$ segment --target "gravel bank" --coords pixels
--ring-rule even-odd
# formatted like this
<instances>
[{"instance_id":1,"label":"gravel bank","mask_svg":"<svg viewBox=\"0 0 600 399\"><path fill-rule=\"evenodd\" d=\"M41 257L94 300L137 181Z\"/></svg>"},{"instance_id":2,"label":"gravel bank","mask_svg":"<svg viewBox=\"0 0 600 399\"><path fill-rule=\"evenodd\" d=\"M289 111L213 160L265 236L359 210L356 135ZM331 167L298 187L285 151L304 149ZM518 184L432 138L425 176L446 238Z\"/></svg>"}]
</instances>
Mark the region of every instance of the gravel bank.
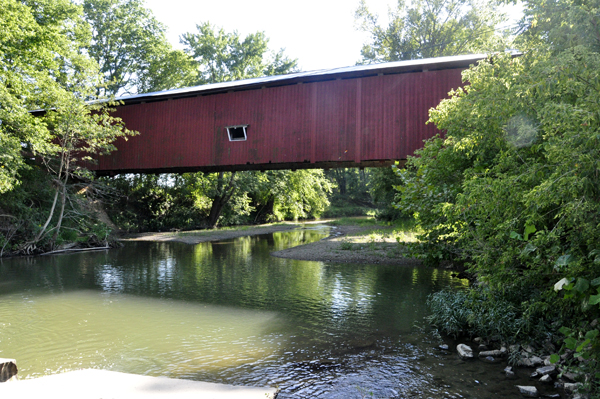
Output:
<instances>
[{"instance_id":1,"label":"gravel bank","mask_svg":"<svg viewBox=\"0 0 600 399\"><path fill-rule=\"evenodd\" d=\"M272 252L271 256L301 260L350 263L391 264L409 266L421 265L420 261L410 258L402 257L401 252L401 246L392 238L380 238L374 241L370 236L360 235L360 231L367 230L362 226L346 226L334 227L330 236L317 242L286 249L281 251Z\"/></svg>"}]
</instances>

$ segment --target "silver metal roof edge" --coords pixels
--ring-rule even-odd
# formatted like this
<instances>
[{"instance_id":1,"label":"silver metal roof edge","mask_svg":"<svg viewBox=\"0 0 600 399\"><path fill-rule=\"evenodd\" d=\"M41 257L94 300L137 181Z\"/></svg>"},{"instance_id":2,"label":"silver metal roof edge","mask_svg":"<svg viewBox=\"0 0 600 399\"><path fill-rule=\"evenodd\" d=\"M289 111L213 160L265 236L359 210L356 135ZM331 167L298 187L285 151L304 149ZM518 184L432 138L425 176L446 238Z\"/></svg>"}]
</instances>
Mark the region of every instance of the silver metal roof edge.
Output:
<instances>
[{"instance_id":1,"label":"silver metal roof edge","mask_svg":"<svg viewBox=\"0 0 600 399\"><path fill-rule=\"evenodd\" d=\"M470 55L451 56L383 63L352 66L301 72L284 75L269 76L242 80L208 84L197 86L118 97L114 101L135 102L146 100L158 100L164 98L174 98L182 96L212 92L220 92L232 90L242 90L250 87L263 85L284 84L288 81L302 81L302 79L313 80L326 79L334 76L353 75L358 73L365 74L379 72L383 73L398 70L424 69L445 65L449 68L460 66L467 66L473 62L486 58L489 54L474 54Z\"/></svg>"}]
</instances>

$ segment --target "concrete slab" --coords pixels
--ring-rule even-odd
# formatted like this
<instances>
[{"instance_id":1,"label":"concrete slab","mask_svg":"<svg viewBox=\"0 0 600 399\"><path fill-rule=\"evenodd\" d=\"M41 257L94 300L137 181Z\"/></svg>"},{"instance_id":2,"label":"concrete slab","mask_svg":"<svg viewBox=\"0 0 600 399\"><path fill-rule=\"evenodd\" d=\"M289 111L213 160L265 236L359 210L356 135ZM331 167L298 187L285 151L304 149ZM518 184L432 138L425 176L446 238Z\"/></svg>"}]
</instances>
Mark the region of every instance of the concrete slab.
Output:
<instances>
[{"instance_id":1,"label":"concrete slab","mask_svg":"<svg viewBox=\"0 0 600 399\"><path fill-rule=\"evenodd\" d=\"M10 382L0 384L0 398L50 398L73 399L128 399L151 398L162 399L166 398L181 399L257 399L274 398L276 394L276 388L267 388L236 386L222 384L158 377L143 376L103 370L86 369L47 376L33 379Z\"/></svg>"}]
</instances>

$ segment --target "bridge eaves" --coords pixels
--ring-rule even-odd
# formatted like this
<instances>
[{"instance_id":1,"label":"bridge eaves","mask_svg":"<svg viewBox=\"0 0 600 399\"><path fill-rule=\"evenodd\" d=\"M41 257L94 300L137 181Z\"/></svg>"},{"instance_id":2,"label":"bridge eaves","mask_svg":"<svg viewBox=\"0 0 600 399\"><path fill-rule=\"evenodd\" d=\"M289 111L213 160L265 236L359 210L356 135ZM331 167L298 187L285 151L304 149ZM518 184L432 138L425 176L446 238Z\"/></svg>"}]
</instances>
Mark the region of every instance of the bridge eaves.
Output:
<instances>
[{"instance_id":1,"label":"bridge eaves","mask_svg":"<svg viewBox=\"0 0 600 399\"><path fill-rule=\"evenodd\" d=\"M118 97L116 100L129 104L167 100L236 91L250 90L254 89L341 79L351 79L371 76L396 74L459 68L464 69L489 56L485 54L473 54L469 55L452 56L374 64L360 65L295 73L284 75L269 76L235 81L223 82L163 91Z\"/></svg>"}]
</instances>

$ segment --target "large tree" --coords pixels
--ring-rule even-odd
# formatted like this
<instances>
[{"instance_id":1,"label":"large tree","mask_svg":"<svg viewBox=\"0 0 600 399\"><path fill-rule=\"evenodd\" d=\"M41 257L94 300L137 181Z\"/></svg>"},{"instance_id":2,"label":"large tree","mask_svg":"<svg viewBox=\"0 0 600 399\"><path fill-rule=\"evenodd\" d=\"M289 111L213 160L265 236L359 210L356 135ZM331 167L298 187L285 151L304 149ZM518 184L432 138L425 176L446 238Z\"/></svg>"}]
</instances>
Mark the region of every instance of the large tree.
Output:
<instances>
[{"instance_id":1,"label":"large tree","mask_svg":"<svg viewBox=\"0 0 600 399\"><path fill-rule=\"evenodd\" d=\"M166 39L165 33L166 29L144 5L144 0L84 0L83 5L85 18L91 27L92 40L88 48L89 55L98 62L101 72L106 80L106 87L98 91L102 94L123 94L147 92L189 86L196 81L196 69L190 57L180 50L173 49Z\"/></svg>"},{"instance_id":2,"label":"large tree","mask_svg":"<svg viewBox=\"0 0 600 399\"><path fill-rule=\"evenodd\" d=\"M528 50L520 57L514 58L506 54L493 55L463 73L465 84L430 113L430 121L447 134L429 140L401 173L405 183L400 187L402 208L416 216L423 230L416 253L430 260L448 259L464 264L478 283L471 288L467 299L443 299L446 294L437 295L436 322L449 333L464 328L477 335L500 336L505 340L538 341L552 340L577 353L560 368L569 366L587 374L585 385L597 395L600 389L600 335L596 322L600 315L600 66L598 48L597 1L563 2L532 0L527 3L522 36L518 40ZM556 338L565 336L564 345Z\"/></svg>"},{"instance_id":3,"label":"large tree","mask_svg":"<svg viewBox=\"0 0 600 399\"><path fill-rule=\"evenodd\" d=\"M222 28L218 30L208 22L197 25L197 33L187 33L181 36L181 43L186 46L185 50L197 63L199 69L198 84L213 83L245 79L263 76L279 75L297 71L297 60L288 58L282 49L277 52L268 49L268 39L264 32L257 32L246 36L243 40L236 31L229 33L225 32Z\"/></svg>"},{"instance_id":4,"label":"large tree","mask_svg":"<svg viewBox=\"0 0 600 399\"><path fill-rule=\"evenodd\" d=\"M85 103L93 97L100 80L96 63L81 50L87 45L86 25L81 16L81 8L68 1L51 0L23 1L8 0L0 2L0 128L0 194L9 194L18 188L24 173L45 166L46 175L52 183L53 201L47 210L38 195L28 206L38 208L36 218L44 214L45 221L38 224L30 218L32 212L19 213L25 208L16 203L24 200L17 195L12 197L17 202L3 201L1 217L9 220L0 232L0 242L4 249L10 239L17 236L16 230L22 229L19 239L28 243L20 248L28 252L37 248L40 242L44 241L43 248L52 248L57 240L65 214L69 178L75 174L82 178L85 174L85 162L90 162L89 154L112 150L111 140L128 133L117 119L111 118L103 102Z\"/></svg>"},{"instance_id":5,"label":"large tree","mask_svg":"<svg viewBox=\"0 0 600 399\"><path fill-rule=\"evenodd\" d=\"M59 96L64 90L58 82L67 64L78 64L78 59L73 52L73 44L67 34L67 26L78 26L77 8L68 1L40 1L33 8L26 2L14 0L0 1L0 82L0 194L9 191L19 182L19 174L22 169L27 167L26 160L22 155L23 145L27 151L34 154L45 151L50 136L42 120L31 114L29 110L42 109L51 106L55 97Z\"/></svg>"},{"instance_id":6,"label":"large tree","mask_svg":"<svg viewBox=\"0 0 600 399\"><path fill-rule=\"evenodd\" d=\"M521 34L517 41L518 45L524 49L544 49L555 52L582 45L596 52L600 52L600 2L596 0L523 0L524 10L524 16L521 22Z\"/></svg>"},{"instance_id":7,"label":"large tree","mask_svg":"<svg viewBox=\"0 0 600 399\"><path fill-rule=\"evenodd\" d=\"M389 21L387 26L379 24L378 17L369 10L366 0L362 0L355 14L359 28L371 35L371 41L363 45L361 63L383 62L435 57L504 50L502 37L496 33L495 28L503 17L496 9L493 2L474 0L416 0L409 2L399 0L395 9L390 9L388 17Z\"/></svg>"}]
</instances>

